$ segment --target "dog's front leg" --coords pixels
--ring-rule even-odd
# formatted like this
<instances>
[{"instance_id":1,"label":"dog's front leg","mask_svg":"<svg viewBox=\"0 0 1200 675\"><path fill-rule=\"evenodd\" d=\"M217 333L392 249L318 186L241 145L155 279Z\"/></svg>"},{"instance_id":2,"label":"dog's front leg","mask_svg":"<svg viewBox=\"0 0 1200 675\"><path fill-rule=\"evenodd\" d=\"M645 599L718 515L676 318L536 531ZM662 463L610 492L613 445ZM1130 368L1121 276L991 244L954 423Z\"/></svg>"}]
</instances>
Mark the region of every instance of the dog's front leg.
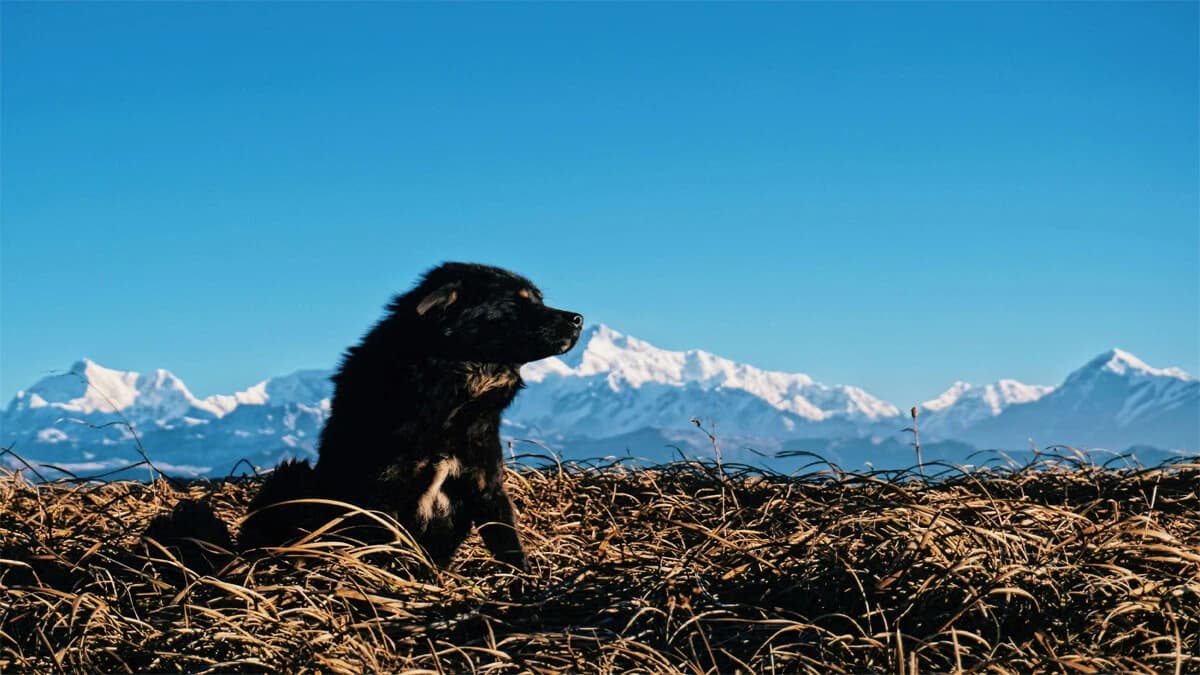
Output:
<instances>
[{"instance_id":1,"label":"dog's front leg","mask_svg":"<svg viewBox=\"0 0 1200 675\"><path fill-rule=\"evenodd\" d=\"M528 572L528 565L525 553L518 534L512 502L498 481L495 485L490 485L478 495L474 521L479 524L480 533L486 546L496 559Z\"/></svg>"}]
</instances>

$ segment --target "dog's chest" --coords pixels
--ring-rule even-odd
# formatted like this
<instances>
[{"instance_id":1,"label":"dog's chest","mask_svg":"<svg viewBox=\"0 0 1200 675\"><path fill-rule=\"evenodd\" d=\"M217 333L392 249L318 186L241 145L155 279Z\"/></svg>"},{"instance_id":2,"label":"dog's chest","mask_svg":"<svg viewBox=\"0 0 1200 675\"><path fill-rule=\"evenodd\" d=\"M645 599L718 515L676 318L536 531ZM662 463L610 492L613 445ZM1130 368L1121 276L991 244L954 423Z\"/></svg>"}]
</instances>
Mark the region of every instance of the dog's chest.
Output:
<instances>
[{"instance_id":1,"label":"dog's chest","mask_svg":"<svg viewBox=\"0 0 1200 675\"><path fill-rule=\"evenodd\" d=\"M520 385L520 378L518 369L512 365L492 363L470 362L464 362L462 367L465 389L470 399L478 398L493 392L515 395L517 389Z\"/></svg>"},{"instance_id":2,"label":"dog's chest","mask_svg":"<svg viewBox=\"0 0 1200 675\"><path fill-rule=\"evenodd\" d=\"M436 520L452 519L464 492L483 490L486 484L485 471L453 456L441 456L435 459L417 461L410 464L394 464L386 468L380 476L381 482L387 485L382 501L390 504L389 509L398 511L395 515L404 521L411 522L421 528Z\"/></svg>"},{"instance_id":3,"label":"dog's chest","mask_svg":"<svg viewBox=\"0 0 1200 675\"><path fill-rule=\"evenodd\" d=\"M427 523L437 516L449 515L451 508L450 499L445 489L447 481L458 477L462 471L462 464L457 458L447 457L434 462L432 475L418 498L416 506L416 520L420 523Z\"/></svg>"}]
</instances>

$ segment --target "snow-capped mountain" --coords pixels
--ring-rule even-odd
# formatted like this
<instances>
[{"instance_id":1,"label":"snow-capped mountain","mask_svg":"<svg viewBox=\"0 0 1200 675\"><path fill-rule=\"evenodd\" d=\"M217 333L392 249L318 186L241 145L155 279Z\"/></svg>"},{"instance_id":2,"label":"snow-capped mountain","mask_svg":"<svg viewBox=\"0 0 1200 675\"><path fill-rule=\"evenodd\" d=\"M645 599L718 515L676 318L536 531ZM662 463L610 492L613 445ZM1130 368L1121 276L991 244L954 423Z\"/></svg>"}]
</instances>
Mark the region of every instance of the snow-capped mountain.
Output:
<instances>
[{"instance_id":1,"label":"snow-capped mountain","mask_svg":"<svg viewBox=\"0 0 1200 675\"><path fill-rule=\"evenodd\" d=\"M197 399L177 377L162 368L147 374L111 370L86 359L73 365L68 372L44 378L29 389L19 393L7 411L9 420L16 415L23 417L69 416L83 418L120 411L128 418L139 423L154 423L186 418L209 419L221 416L221 410L210 402Z\"/></svg>"},{"instance_id":2,"label":"snow-capped mountain","mask_svg":"<svg viewBox=\"0 0 1200 675\"><path fill-rule=\"evenodd\" d=\"M693 416L716 421L724 433L752 436L798 436L803 430L838 430L842 433L899 415L899 408L852 386L820 384L807 375L765 371L697 350L667 351L600 325L588 328L573 351L525 366L521 372L528 385L508 413L509 422L539 432L565 432L594 438L627 433L638 429L684 427Z\"/></svg>"},{"instance_id":3,"label":"snow-capped mountain","mask_svg":"<svg viewBox=\"0 0 1200 675\"><path fill-rule=\"evenodd\" d=\"M165 370L144 374L111 370L86 359L74 364L68 372L44 378L25 391L19 392L3 415L4 442L6 446L16 443L70 444L73 439L83 435L102 445L111 445L131 437L128 428L119 423L123 417L139 429L163 429L180 425L201 424L220 417L223 411L211 402L197 399L177 377Z\"/></svg>"},{"instance_id":4,"label":"snow-capped mountain","mask_svg":"<svg viewBox=\"0 0 1200 675\"><path fill-rule=\"evenodd\" d=\"M229 395L214 395L205 400L221 411L222 415L231 411L242 405L265 405L284 406L291 404L327 408L333 391L333 386L330 379L331 371L311 369L298 371L289 375L273 378L260 382L245 390Z\"/></svg>"},{"instance_id":5,"label":"snow-capped mountain","mask_svg":"<svg viewBox=\"0 0 1200 675\"><path fill-rule=\"evenodd\" d=\"M1100 355L1069 375L1059 387L1027 404L1014 406L967 429L961 438L986 446L1011 446L1017 434L1040 445L1061 444L1083 447L1123 448L1138 444L1193 451L1200 449L1200 381L1177 368L1153 368L1128 352L1113 349Z\"/></svg>"},{"instance_id":6,"label":"snow-capped mountain","mask_svg":"<svg viewBox=\"0 0 1200 675\"><path fill-rule=\"evenodd\" d=\"M965 431L983 420L997 416L1010 406L1024 404L1038 400L1054 389L1050 386L1025 384L1011 379L1003 379L995 383L982 386L976 386L959 380L938 397L921 404L920 428L931 438L959 438Z\"/></svg>"},{"instance_id":7,"label":"snow-capped mountain","mask_svg":"<svg viewBox=\"0 0 1200 675\"><path fill-rule=\"evenodd\" d=\"M527 387L506 414L504 435L546 441L565 457L631 453L657 459L670 459L678 446L690 452L705 452L710 442L689 421L714 422L727 460L767 462L759 453L804 449L833 456L851 466L869 460L877 466L906 466L912 462L901 428L909 425L908 412L852 386L819 384L806 374L766 371L698 350L668 351L600 325L588 327L572 352L523 367ZM240 459L265 468L289 456L313 457L332 391L329 371L308 370L266 380L233 394L196 398L179 379L164 369L145 374L113 370L83 359L65 373L46 377L18 394L0 416L0 444L30 459L85 473L138 460L129 424L159 466L186 473L227 474ZM959 381L939 396L921 404L921 435L931 443L925 454L961 462L973 448L1020 449L1030 437L1040 445L1062 444L1123 450L1135 444L1195 452L1200 448L1200 382L1176 368L1155 369L1123 351L1112 350L1087 363L1056 388L1005 380L978 387Z\"/></svg>"},{"instance_id":8,"label":"snow-capped mountain","mask_svg":"<svg viewBox=\"0 0 1200 675\"><path fill-rule=\"evenodd\" d=\"M163 369L146 374L108 369L86 358L74 364L67 372L49 376L17 394L0 417L0 443L25 455L73 470L86 471L136 462L134 433L162 468L173 467L184 473L222 473L241 458L266 466L290 456L315 456L317 437L328 414L332 385L327 371L304 371L266 380L237 393L197 399L177 376Z\"/></svg>"}]
</instances>

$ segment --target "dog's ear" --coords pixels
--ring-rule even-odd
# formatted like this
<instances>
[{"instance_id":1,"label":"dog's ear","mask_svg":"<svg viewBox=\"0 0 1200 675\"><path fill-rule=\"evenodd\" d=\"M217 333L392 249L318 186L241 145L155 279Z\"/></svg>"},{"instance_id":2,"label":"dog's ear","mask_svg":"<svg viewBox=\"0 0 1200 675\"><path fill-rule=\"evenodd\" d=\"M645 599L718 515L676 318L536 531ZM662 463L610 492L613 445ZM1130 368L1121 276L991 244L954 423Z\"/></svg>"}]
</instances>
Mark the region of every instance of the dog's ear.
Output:
<instances>
[{"instance_id":1,"label":"dog's ear","mask_svg":"<svg viewBox=\"0 0 1200 675\"><path fill-rule=\"evenodd\" d=\"M425 296L418 304L416 310L419 315L423 315L435 306L443 308L448 306L456 301L458 296L457 291L459 287L459 283L450 283L439 288Z\"/></svg>"}]
</instances>

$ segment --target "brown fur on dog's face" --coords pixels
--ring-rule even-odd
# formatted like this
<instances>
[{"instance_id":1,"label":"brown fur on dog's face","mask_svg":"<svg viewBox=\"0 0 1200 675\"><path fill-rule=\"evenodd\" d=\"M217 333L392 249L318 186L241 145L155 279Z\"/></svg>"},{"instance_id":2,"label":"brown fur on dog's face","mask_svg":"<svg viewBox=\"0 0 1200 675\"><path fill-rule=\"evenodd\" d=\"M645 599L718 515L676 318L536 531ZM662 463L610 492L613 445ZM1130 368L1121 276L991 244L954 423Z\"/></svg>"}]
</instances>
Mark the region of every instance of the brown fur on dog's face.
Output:
<instances>
[{"instance_id":1,"label":"brown fur on dog's face","mask_svg":"<svg viewBox=\"0 0 1200 675\"><path fill-rule=\"evenodd\" d=\"M416 313L419 324L425 327L430 350L445 358L468 361L520 364L563 353L571 349L578 339L583 323L582 315L546 306L542 301L542 293L529 280L500 268L464 263L447 263L430 272L414 292L407 295L408 303L395 302L391 308L396 312L411 311ZM414 295L418 299L414 307L407 307Z\"/></svg>"}]
</instances>

